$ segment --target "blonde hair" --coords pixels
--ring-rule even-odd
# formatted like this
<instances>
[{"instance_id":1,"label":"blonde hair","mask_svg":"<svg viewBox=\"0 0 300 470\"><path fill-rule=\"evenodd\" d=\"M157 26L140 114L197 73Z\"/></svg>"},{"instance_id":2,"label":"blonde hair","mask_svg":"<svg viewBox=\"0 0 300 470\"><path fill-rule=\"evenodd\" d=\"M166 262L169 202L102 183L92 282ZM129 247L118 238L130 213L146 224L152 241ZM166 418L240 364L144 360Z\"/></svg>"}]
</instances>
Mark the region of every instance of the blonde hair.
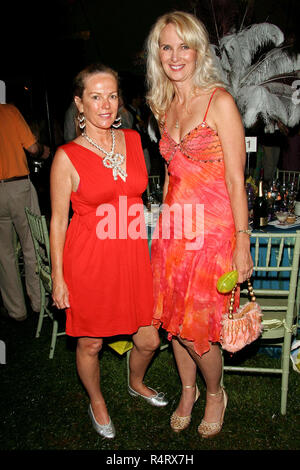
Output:
<instances>
[{"instance_id":1,"label":"blonde hair","mask_svg":"<svg viewBox=\"0 0 300 470\"><path fill-rule=\"evenodd\" d=\"M161 32L165 26L171 23L175 26L178 35L186 45L197 51L197 56L196 67L194 75L194 94L200 88L209 91L218 86L224 87L219 75L218 70L214 62L213 54L210 47L209 38L207 31L203 23L193 15L185 12L176 11L165 14L158 19L151 30L146 43L147 61L147 83L148 87L147 102L160 125L163 123L165 114L167 110L170 106L174 96L174 86L165 73L162 67L159 55L159 42Z\"/></svg>"}]
</instances>

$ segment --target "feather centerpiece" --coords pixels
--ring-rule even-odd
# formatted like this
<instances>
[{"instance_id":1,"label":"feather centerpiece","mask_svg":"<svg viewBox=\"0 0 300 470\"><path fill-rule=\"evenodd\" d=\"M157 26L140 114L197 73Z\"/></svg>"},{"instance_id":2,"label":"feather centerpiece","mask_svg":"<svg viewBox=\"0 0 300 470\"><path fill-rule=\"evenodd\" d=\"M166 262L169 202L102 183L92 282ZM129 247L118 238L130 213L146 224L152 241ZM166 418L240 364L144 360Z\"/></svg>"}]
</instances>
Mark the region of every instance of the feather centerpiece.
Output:
<instances>
[{"instance_id":1,"label":"feather centerpiece","mask_svg":"<svg viewBox=\"0 0 300 470\"><path fill-rule=\"evenodd\" d=\"M293 98L296 89L285 82L300 77L300 53L293 57L288 52L287 46L283 46L284 36L281 30L275 25L269 23L253 24L235 33L231 33L221 38L218 46L212 46L221 76L228 90L232 94L241 113L245 127L250 129L260 117L264 120L265 132L271 133L275 131L278 120L289 127L293 127L300 122L300 106ZM260 51L269 46L274 47L267 52L260 55Z\"/></svg>"}]
</instances>

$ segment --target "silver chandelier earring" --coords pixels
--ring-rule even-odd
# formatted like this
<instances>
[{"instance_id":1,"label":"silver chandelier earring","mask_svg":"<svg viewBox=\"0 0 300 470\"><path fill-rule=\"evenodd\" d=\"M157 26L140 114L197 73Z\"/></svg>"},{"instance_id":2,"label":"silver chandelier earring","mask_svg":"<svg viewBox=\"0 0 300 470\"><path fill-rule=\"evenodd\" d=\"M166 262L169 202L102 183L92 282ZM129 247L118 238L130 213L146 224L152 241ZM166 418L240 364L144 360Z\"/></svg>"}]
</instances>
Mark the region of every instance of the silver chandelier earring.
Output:
<instances>
[{"instance_id":1,"label":"silver chandelier earring","mask_svg":"<svg viewBox=\"0 0 300 470\"><path fill-rule=\"evenodd\" d=\"M80 113L77 118L79 122L79 124L78 124L80 129L83 130L85 127L86 126L85 117L83 113Z\"/></svg>"},{"instance_id":2,"label":"silver chandelier earring","mask_svg":"<svg viewBox=\"0 0 300 470\"><path fill-rule=\"evenodd\" d=\"M112 127L117 128L119 128L122 124L121 116L120 116L116 117L116 118L113 124L112 123Z\"/></svg>"}]
</instances>

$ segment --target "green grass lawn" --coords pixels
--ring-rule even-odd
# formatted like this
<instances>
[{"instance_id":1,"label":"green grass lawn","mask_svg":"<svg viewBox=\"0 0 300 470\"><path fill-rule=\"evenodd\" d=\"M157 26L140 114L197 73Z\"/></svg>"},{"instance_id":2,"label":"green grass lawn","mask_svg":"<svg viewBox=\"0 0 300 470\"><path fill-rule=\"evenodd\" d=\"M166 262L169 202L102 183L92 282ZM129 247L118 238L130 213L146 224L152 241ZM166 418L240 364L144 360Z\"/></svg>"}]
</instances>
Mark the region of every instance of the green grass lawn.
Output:
<instances>
[{"instance_id":1,"label":"green grass lawn","mask_svg":"<svg viewBox=\"0 0 300 470\"><path fill-rule=\"evenodd\" d=\"M102 389L117 432L115 440L104 440L96 434L92 427L87 413L88 398L77 376L75 364L75 346L65 336L58 338L54 359L49 361L50 331L49 323L45 322L40 339L34 338L37 319L32 313L24 323L18 323L0 318L0 339L6 343L7 356L5 365L0 365L1 400L0 417L0 450L55 450L158 451L245 450L295 450L300 448L300 375L291 369L289 385L287 416L280 415L280 376L225 374L224 382L229 398L223 430L215 439L204 440L197 434L197 427L203 417L205 390L201 376L197 379L201 395L194 408L190 428L176 435L169 427L169 418L179 399L180 393L180 383L170 347L156 355L148 371L145 381L150 386L166 393L169 399L169 405L163 409L152 407L142 400L131 397L127 392L126 357L118 355L106 346L100 357ZM274 366L280 360L262 354L245 359L248 364L259 361L268 366Z\"/></svg>"}]
</instances>

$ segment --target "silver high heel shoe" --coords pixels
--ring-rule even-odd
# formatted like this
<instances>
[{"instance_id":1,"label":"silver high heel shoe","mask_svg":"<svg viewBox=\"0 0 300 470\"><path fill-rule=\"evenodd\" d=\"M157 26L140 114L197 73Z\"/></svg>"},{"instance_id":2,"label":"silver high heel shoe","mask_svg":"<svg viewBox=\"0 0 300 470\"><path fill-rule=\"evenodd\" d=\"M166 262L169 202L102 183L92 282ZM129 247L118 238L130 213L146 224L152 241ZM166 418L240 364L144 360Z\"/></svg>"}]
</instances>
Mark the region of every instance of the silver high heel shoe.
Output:
<instances>
[{"instance_id":1,"label":"silver high heel shoe","mask_svg":"<svg viewBox=\"0 0 300 470\"><path fill-rule=\"evenodd\" d=\"M153 406L160 407L166 406L168 404L168 400L165 399L165 394L162 392L158 392L150 387L148 387L148 388L156 393L157 394L149 397L140 394L134 390L128 385L128 391L131 396L136 397L140 397L144 399L146 401Z\"/></svg>"},{"instance_id":2,"label":"silver high heel shoe","mask_svg":"<svg viewBox=\"0 0 300 470\"><path fill-rule=\"evenodd\" d=\"M116 431L115 433L115 428L109 416L109 423L105 425L100 425L96 420L90 403L88 410L88 413L91 419L93 427L98 434L105 438L111 439L115 437Z\"/></svg>"}]
</instances>

